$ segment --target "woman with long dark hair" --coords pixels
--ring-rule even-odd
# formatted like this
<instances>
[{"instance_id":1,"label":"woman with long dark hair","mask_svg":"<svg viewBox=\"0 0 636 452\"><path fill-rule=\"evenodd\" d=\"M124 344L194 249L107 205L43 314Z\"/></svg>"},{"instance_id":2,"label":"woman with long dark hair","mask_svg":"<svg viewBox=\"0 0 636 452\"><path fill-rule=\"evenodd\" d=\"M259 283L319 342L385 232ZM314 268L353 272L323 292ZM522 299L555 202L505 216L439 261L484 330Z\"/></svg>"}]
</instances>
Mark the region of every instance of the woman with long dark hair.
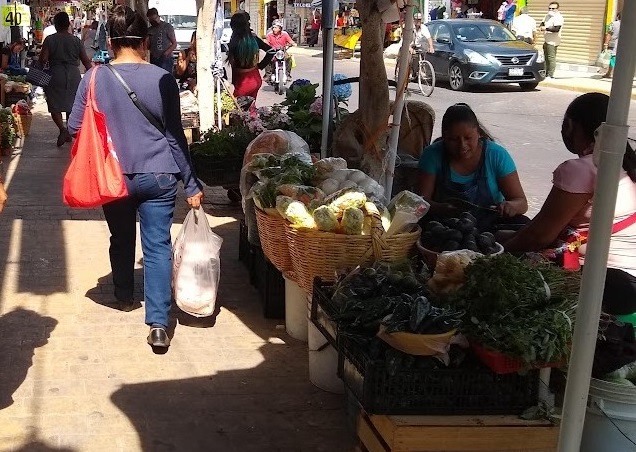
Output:
<instances>
[{"instance_id":1,"label":"woman with long dark hair","mask_svg":"<svg viewBox=\"0 0 636 452\"><path fill-rule=\"evenodd\" d=\"M230 22L232 30L232 36L228 45L228 61L232 70L232 82L234 86L234 97L248 96L256 99L259 90L262 84L262 79L260 71L266 68L271 61L273 55L269 52L259 63L259 49L268 52L273 48L254 35L250 28L249 16L244 12L238 12L233 15Z\"/></svg>"},{"instance_id":2,"label":"woman with long dark hair","mask_svg":"<svg viewBox=\"0 0 636 452\"><path fill-rule=\"evenodd\" d=\"M202 188L195 175L181 121L179 92L173 76L158 66L149 64L145 59L149 43L147 22L141 15L124 6L116 6L107 24L110 45L116 58L111 62L113 73L108 67L98 66L89 71L81 82L69 122L69 130L75 135L81 130L89 82L95 70L95 100L99 109L104 114L127 186L129 197L103 205L103 209L110 232L110 258L116 299L121 309L130 310L134 305L133 297L137 214L139 216L144 275L145 321L150 328L148 343L154 347L168 348L170 341L167 332L172 295L171 288L172 259L170 230L175 208L178 180L183 182L188 204L195 209L201 206ZM116 73L118 73L161 127L154 125L132 101Z\"/></svg>"},{"instance_id":3,"label":"woman with long dark hair","mask_svg":"<svg viewBox=\"0 0 636 452\"><path fill-rule=\"evenodd\" d=\"M553 173L553 186L541 209L531 222L503 244L507 251L516 252L541 251L561 242L569 242L568 236L587 234L594 203L594 191L596 186L597 170L593 157L596 130L606 119L609 97L601 93L587 93L576 98L568 107L564 116L561 134L566 148L578 157L563 162ZM618 188L613 231L607 265L607 274L603 304L606 312L618 315L636 313L636 153L628 144L623 162L623 170ZM579 249L580 263L584 263L585 253L585 243Z\"/></svg>"}]
</instances>

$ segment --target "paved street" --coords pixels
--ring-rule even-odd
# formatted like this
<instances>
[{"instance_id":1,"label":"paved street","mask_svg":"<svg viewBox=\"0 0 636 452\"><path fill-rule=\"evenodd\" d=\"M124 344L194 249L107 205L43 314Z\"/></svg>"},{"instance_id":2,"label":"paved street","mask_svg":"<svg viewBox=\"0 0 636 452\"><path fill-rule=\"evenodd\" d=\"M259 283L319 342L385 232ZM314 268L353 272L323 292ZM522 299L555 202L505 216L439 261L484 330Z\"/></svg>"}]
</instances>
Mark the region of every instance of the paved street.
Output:
<instances>
[{"instance_id":1,"label":"paved street","mask_svg":"<svg viewBox=\"0 0 636 452\"><path fill-rule=\"evenodd\" d=\"M446 84L438 84L430 98L422 97L416 83L411 83L411 99L425 101L433 107L437 115L434 137L439 135L442 116L447 107L458 102L465 102L473 108L484 125L511 153L517 164L522 183L530 204L530 213L534 214L542 204L551 186L551 174L558 164L572 156L562 143L560 132L562 117L568 105L579 93L541 86L533 92L522 92L517 85L504 85L493 87L478 88L471 92L453 92ZM315 83L322 83L322 62L321 53L316 56L296 55L297 65L293 73L293 79L306 78ZM359 73L359 60L335 60L335 72L356 77ZM258 103L262 105L280 101L280 97L273 93L273 87L264 86ZM636 101L631 101L632 108L630 115L630 126L636 126ZM358 92L356 83L350 105L351 112L357 108ZM394 65L387 65L387 74L392 77ZM636 130L632 129L630 136L636 137ZM395 97L395 90L391 90L390 97Z\"/></svg>"}]
</instances>

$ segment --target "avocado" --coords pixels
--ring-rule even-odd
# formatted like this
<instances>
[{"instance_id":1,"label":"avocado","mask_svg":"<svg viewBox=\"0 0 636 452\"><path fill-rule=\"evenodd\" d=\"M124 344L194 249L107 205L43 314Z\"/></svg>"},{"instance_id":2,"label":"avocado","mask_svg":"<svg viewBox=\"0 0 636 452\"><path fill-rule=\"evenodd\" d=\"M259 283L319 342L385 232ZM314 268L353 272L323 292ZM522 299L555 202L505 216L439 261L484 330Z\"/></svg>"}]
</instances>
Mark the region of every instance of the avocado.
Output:
<instances>
[{"instance_id":1,"label":"avocado","mask_svg":"<svg viewBox=\"0 0 636 452\"><path fill-rule=\"evenodd\" d=\"M463 234L459 231L455 229L450 229L446 232L445 237L445 239L448 240L456 241L457 242L461 242L463 238Z\"/></svg>"},{"instance_id":2,"label":"avocado","mask_svg":"<svg viewBox=\"0 0 636 452\"><path fill-rule=\"evenodd\" d=\"M477 220L474 215L473 215L469 212L465 212L461 214L460 218L465 219L467 219L473 222L474 223L476 223Z\"/></svg>"},{"instance_id":3,"label":"avocado","mask_svg":"<svg viewBox=\"0 0 636 452\"><path fill-rule=\"evenodd\" d=\"M457 229L464 233L472 232L473 229L475 225L473 221L469 219L465 218L462 218L459 223L457 227Z\"/></svg>"},{"instance_id":4,"label":"avocado","mask_svg":"<svg viewBox=\"0 0 636 452\"><path fill-rule=\"evenodd\" d=\"M446 251L455 251L459 249L460 249L460 245L457 241L451 240L447 240L444 244L443 248L445 252Z\"/></svg>"},{"instance_id":5,"label":"avocado","mask_svg":"<svg viewBox=\"0 0 636 452\"><path fill-rule=\"evenodd\" d=\"M447 226L454 229L459 225L460 221L460 219L456 218L449 218L444 222L446 226Z\"/></svg>"},{"instance_id":6,"label":"avocado","mask_svg":"<svg viewBox=\"0 0 636 452\"><path fill-rule=\"evenodd\" d=\"M426 232L431 232L437 227L442 227L444 226L440 223L436 221L431 221L424 224L423 229Z\"/></svg>"}]
</instances>

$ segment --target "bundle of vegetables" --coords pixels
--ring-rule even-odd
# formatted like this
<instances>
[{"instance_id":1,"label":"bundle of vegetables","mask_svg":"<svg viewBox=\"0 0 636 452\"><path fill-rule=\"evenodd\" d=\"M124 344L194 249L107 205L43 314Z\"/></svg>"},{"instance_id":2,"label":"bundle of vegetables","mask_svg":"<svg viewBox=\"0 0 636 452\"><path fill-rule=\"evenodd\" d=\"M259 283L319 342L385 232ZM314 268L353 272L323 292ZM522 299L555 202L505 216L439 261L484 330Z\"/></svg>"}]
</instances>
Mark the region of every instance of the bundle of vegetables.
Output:
<instances>
[{"instance_id":1,"label":"bundle of vegetables","mask_svg":"<svg viewBox=\"0 0 636 452\"><path fill-rule=\"evenodd\" d=\"M422 245L428 249L435 252L454 251L461 249L466 249L484 254L491 254L499 250L495 243L495 236L489 232L485 232L481 233L476 227L476 219L472 214L465 212L458 218L450 218L439 221L429 221L422 226L423 231L421 241Z\"/></svg>"},{"instance_id":2,"label":"bundle of vegetables","mask_svg":"<svg viewBox=\"0 0 636 452\"><path fill-rule=\"evenodd\" d=\"M395 307L403 302L402 296L415 297L426 294L426 274L415 270L409 260L398 263L390 263L376 262L372 266L365 268L358 267L338 281L335 286L331 301L333 308L333 318L339 325L339 329L363 335L372 336L376 334L383 319L388 315L392 314Z\"/></svg>"},{"instance_id":3,"label":"bundle of vegetables","mask_svg":"<svg viewBox=\"0 0 636 452\"><path fill-rule=\"evenodd\" d=\"M252 160L246 168L258 178L258 182L252 185L247 198L253 198L257 206L262 209L277 208L276 198L280 195L296 198L299 202L308 204L315 199L321 200L325 196L321 191L310 185L315 173L315 169L312 164L307 162L303 155L290 153L281 155L264 154L254 155Z\"/></svg>"},{"instance_id":4,"label":"bundle of vegetables","mask_svg":"<svg viewBox=\"0 0 636 452\"><path fill-rule=\"evenodd\" d=\"M411 296L403 294L400 301L396 303L392 313L386 316L382 321L386 333L404 332L418 334L440 334L447 333L456 329L462 324L461 320L465 312L452 309L448 307L434 307L426 296L419 296L414 299Z\"/></svg>"},{"instance_id":5,"label":"bundle of vegetables","mask_svg":"<svg viewBox=\"0 0 636 452\"><path fill-rule=\"evenodd\" d=\"M398 200L390 204L393 212L392 217L389 210L379 199L369 197L358 189L352 188L344 189L321 199L322 191L314 188L304 200L298 199L298 196L278 197L277 202L277 209L284 218L288 219L294 227L303 228L314 228L321 231L350 235L370 235L374 227L381 227L384 233L391 235L408 231L424 214L428 208L428 204L420 197L410 192L402 192L394 197ZM307 187L301 187L304 192Z\"/></svg>"},{"instance_id":6,"label":"bundle of vegetables","mask_svg":"<svg viewBox=\"0 0 636 452\"><path fill-rule=\"evenodd\" d=\"M572 337L573 325L579 286L579 274L567 271L548 263L522 260L508 254L479 258L465 268L465 283L455 292L439 298L457 309L466 310L470 322L466 322L462 329L467 335L482 345L527 364L546 363L567 358Z\"/></svg>"}]
</instances>

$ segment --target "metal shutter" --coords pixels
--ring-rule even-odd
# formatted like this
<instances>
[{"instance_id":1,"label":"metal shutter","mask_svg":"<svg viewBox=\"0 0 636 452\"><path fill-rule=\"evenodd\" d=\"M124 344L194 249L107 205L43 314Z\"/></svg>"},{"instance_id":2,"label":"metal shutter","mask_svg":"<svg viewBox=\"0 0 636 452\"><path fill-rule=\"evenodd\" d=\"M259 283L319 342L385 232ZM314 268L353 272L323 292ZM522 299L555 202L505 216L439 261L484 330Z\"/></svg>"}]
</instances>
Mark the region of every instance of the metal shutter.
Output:
<instances>
[{"instance_id":1,"label":"metal shutter","mask_svg":"<svg viewBox=\"0 0 636 452\"><path fill-rule=\"evenodd\" d=\"M564 24L561 35L562 39L557 54L557 61L562 62L593 65L600 50L603 42L606 5L606 0L559 0L560 11L564 18ZM547 12L549 0L529 0L528 4L529 14L537 20L538 27ZM543 32L537 31L537 44L540 48L543 44Z\"/></svg>"}]
</instances>

